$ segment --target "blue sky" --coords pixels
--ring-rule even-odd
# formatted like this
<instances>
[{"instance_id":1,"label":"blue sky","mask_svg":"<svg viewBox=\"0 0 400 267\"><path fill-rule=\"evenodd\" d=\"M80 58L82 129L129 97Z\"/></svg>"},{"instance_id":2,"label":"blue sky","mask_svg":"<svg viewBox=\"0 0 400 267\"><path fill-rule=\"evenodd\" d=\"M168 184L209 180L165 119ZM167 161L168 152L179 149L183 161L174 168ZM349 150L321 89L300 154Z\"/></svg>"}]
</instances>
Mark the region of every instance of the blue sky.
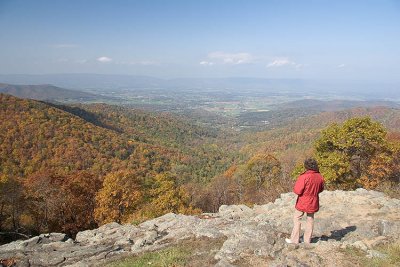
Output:
<instances>
[{"instance_id":1,"label":"blue sky","mask_svg":"<svg viewBox=\"0 0 400 267\"><path fill-rule=\"evenodd\" d=\"M238 76L272 78L336 79L341 80L366 80L400 82L400 1L394 0L332 1L284 0L268 1L204 0L192 1L188 0L98 1L65 1L61 0L41 1L0 0L0 74L95 73L145 75L168 78L181 77L223 77Z\"/></svg>"}]
</instances>

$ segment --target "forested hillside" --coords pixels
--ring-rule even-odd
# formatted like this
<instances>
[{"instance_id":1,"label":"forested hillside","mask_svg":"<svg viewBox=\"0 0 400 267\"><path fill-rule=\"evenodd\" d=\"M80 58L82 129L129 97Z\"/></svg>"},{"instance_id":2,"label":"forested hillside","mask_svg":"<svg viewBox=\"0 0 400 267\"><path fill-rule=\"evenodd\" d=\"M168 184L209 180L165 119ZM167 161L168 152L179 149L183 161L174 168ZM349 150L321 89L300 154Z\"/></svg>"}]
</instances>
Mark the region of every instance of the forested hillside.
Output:
<instances>
[{"instance_id":1,"label":"forested hillside","mask_svg":"<svg viewBox=\"0 0 400 267\"><path fill-rule=\"evenodd\" d=\"M297 118L294 116L289 122L282 126L270 130L255 132L245 133L243 139L247 141L242 148L242 154L248 154L255 151L271 153L278 157L283 164L284 169L290 174L295 164L300 161L306 156L312 153L314 141L318 138L323 129L334 122L339 123L351 118L367 116L382 123L388 130L390 135L396 135L400 128L400 109L381 107L371 107L369 108L356 108L332 112L324 112L308 116L304 118Z\"/></svg>"},{"instance_id":2,"label":"forested hillside","mask_svg":"<svg viewBox=\"0 0 400 267\"><path fill-rule=\"evenodd\" d=\"M24 100L6 95L0 95L1 107L0 113L2 124L0 135L2 141L0 149L1 153L1 172L8 175L26 176L37 171L54 171L62 173L79 170L92 170L101 175L113 170L140 165L147 165L146 155L157 154L157 160L162 161L164 166L168 167L168 151L144 143L136 142L112 130L96 126L81 118L43 103L29 100ZM147 167L152 168L150 163Z\"/></svg>"},{"instance_id":3,"label":"forested hillside","mask_svg":"<svg viewBox=\"0 0 400 267\"><path fill-rule=\"evenodd\" d=\"M282 126L263 131L234 131L229 128L209 127L188 118L167 113L155 113L104 104L77 105L61 105L18 98L0 93L0 232L15 232L19 235L50 231L61 231L74 235L77 231L93 228L110 221L125 222L137 222L169 212L193 213L200 212L216 212L221 204L245 203L249 205L265 203L278 197L280 193L290 191L293 183L293 176L302 170L299 166L306 156L312 155L318 158L328 178L330 188L377 188L385 182L390 182L386 189L393 189L391 182L398 180L400 156L399 142L400 110L380 107L372 108L359 108L334 112L324 112L301 118L295 116ZM367 157L360 147L353 146L359 142L370 149ZM328 141L333 132L339 142L334 146ZM353 133L351 129L361 127L367 134ZM346 171L337 173L338 166ZM359 135L358 139L353 139L354 134ZM332 158L336 164L330 164Z\"/></svg>"},{"instance_id":4,"label":"forested hillside","mask_svg":"<svg viewBox=\"0 0 400 267\"><path fill-rule=\"evenodd\" d=\"M317 158L322 163L322 169L328 177L327 188L334 189L352 189L360 187L383 190L398 197L400 192L400 172L397 166L400 161L400 135L398 130L400 125L400 110L382 107L358 108L333 112L325 112L302 118L294 117L283 126L259 132L244 132L239 135L241 142L239 154L245 156L240 160L235 162L224 175L214 178L209 187L207 193L212 196L207 202L218 203L214 206L226 203L264 203L278 197L280 193L291 190L293 179L302 172L302 164L305 158L312 156ZM326 134L332 126L335 130L335 135ZM321 148L319 143L325 140L326 145ZM336 147L331 144L332 140L336 140ZM353 171L363 169L365 171ZM380 141L370 141L375 139Z\"/></svg>"},{"instance_id":5,"label":"forested hillside","mask_svg":"<svg viewBox=\"0 0 400 267\"><path fill-rule=\"evenodd\" d=\"M187 121L165 114L155 114L104 105L73 106L61 106L0 94L0 117L1 125L0 134L1 214L0 229L13 229L22 232L60 230L73 232L95 226L99 222L110 220L131 221L134 212L141 210L136 215L138 220L156 215L161 211L151 210L149 202L156 201L158 208L164 207L158 202L169 202L168 198L161 201L164 193L182 200L177 201L177 206L166 208L172 211L184 210L191 211L190 204L181 185L189 180L204 183L229 166L232 160L223 147L215 144L217 134ZM138 192L135 206L130 198L134 189ZM63 200L60 194L68 198ZM108 214L105 218L102 213Z\"/></svg>"},{"instance_id":6,"label":"forested hillside","mask_svg":"<svg viewBox=\"0 0 400 267\"><path fill-rule=\"evenodd\" d=\"M179 180L183 182L192 181L203 183L209 182L211 178L225 170L230 165L232 161L238 157L237 151L238 144L234 140L233 132L229 130L223 130L209 127L205 127L194 120L190 120L184 117L169 113L158 113L145 111L123 107L103 104L92 104L88 105L75 105L71 106L61 105L55 107L64 110L100 127L110 129L118 134L122 135L130 140L163 147L173 152L173 156L177 159L172 162L171 167L178 174Z\"/></svg>"}]
</instances>

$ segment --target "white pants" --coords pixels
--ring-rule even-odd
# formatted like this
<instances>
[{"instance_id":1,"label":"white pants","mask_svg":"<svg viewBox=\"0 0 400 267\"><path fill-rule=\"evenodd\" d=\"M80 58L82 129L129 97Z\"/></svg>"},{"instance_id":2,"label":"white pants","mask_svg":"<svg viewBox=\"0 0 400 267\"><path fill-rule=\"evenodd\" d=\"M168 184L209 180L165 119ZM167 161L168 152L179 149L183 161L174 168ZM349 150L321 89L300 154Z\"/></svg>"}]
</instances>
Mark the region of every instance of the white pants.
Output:
<instances>
[{"instance_id":1,"label":"white pants","mask_svg":"<svg viewBox=\"0 0 400 267\"><path fill-rule=\"evenodd\" d=\"M291 241L294 243L298 244L299 242L300 233L301 229L301 219L304 214L305 213L296 209L293 218L294 225L293 228L291 235ZM306 225L305 230L304 237L304 241L305 243L309 243L311 242L311 238L313 231L314 217L314 213L307 213Z\"/></svg>"}]
</instances>

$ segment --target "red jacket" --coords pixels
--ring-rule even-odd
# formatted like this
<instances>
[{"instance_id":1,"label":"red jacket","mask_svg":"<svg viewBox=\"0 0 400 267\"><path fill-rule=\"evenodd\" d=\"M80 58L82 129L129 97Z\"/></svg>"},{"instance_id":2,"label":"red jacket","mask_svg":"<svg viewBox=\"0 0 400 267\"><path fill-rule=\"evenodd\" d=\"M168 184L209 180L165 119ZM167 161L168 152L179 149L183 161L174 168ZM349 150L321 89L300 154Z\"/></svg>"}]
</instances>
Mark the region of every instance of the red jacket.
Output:
<instances>
[{"instance_id":1,"label":"red jacket","mask_svg":"<svg viewBox=\"0 0 400 267\"><path fill-rule=\"evenodd\" d=\"M294 187L294 191L298 196L295 208L300 211L308 213L313 213L319 211L319 198L318 194L323 191L324 187L324 180L322 176L319 172L311 170L307 170L307 171L300 175L297 180Z\"/></svg>"}]
</instances>

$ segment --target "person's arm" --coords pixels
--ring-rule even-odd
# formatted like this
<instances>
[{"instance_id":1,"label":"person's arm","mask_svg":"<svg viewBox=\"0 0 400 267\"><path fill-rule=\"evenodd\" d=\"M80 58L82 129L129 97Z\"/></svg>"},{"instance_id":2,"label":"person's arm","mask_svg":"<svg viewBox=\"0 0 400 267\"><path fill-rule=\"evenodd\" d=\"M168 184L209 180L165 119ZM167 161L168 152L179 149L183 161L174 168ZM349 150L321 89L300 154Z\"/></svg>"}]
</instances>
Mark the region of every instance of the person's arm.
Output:
<instances>
[{"instance_id":1,"label":"person's arm","mask_svg":"<svg viewBox=\"0 0 400 267\"><path fill-rule=\"evenodd\" d=\"M323 192L324 191L324 187L325 183L324 179L322 177L322 182L320 186L320 190L319 193Z\"/></svg>"},{"instance_id":2,"label":"person's arm","mask_svg":"<svg viewBox=\"0 0 400 267\"><path fill-rule=\"evenodd\" d=\"M305 179L304 175L300 175L297 180L294 187L294 190L293 190L295 194L299 195L303 194L303 193L305 186Z\"/></svg>"}]
</instances>

